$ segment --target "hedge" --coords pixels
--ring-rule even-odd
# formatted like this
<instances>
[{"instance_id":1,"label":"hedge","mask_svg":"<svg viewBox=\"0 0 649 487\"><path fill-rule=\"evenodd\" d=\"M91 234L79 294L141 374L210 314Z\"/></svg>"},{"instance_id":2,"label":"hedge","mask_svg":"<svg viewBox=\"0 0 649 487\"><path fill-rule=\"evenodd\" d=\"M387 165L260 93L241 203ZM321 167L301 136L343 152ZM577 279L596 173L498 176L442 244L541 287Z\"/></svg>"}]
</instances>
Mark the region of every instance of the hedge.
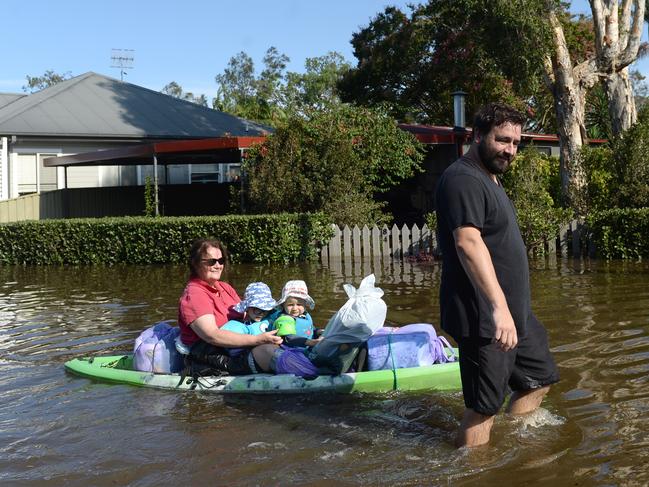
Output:
<instances>
[{"instance_id":1,"label":"hedge","mask_svg":"<svg viewBox=\"0 0 649 487\"><path fill-rule=\"evenodd\" d=\"M77 219L30 221L5 224L0 224L0 264L113 264L120 263L133 264L186 263L190 243L197 238L212 237L220 239L227 247L233 262L287 262L310 259L317 255L318 248L331 237L330 221L322 214L277 214L273 215L245 215L210 217L117 217L94 219Z\"/></svg>"},{"instance_id":2,"label":"hedge","mask_svg":"<svg viewBox=\"0 0 649 487\"><path fill-rule=\"evenodd\" d=\"M589 239L595 246L598 255L608 259L618 258L625 259L638 259L649 257L649 208L626 208L624 209L612 209L594 213L586 218L586 225L589 231Z\"/></svg>"}]
</instances>

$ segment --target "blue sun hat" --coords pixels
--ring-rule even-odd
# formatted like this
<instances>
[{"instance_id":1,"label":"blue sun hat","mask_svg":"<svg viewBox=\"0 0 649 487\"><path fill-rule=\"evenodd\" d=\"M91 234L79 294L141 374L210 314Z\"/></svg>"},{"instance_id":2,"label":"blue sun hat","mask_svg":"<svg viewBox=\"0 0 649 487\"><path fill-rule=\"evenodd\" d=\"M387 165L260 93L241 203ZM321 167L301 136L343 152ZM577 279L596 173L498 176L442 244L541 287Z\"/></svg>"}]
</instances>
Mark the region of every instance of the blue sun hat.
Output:
<instances>
[{"instance_id":1,"label":"blue sun hat","mask_svg":"<svg viewBox=\"0 0 649 487\"><path fill-rule=\"evenodd\" d=\"M234 306L234 309L238 312L243 313L248 307L254 307L266 311L272 310L276 305L276 301L272 298L272 294L269 286L262 282L253 282L247 286L244 294L244 298L241 302Z\"/></svg>"}]
</instances>

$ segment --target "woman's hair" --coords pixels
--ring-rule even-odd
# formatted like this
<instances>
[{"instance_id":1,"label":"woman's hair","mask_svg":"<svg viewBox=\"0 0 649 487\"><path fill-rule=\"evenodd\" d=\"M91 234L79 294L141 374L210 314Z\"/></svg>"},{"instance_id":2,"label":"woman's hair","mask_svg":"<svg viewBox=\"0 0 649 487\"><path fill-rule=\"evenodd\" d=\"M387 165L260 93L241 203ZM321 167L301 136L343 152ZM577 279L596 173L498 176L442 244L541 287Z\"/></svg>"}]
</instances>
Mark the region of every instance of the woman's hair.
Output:
<instances>
[{"instance_id":1,"label":"woman's hair","mask_svg":"<svg viewBox=\"0 0 649 487\"><path fill-rule=\"evenodd\" d=\"M221 241L211 238L201 238L203 239L198 239L193 242L190 250L188 262L190 274L190 278L198 277L198 269L202 263L201 260L210 246L220 250L225 259L224 268L228 261L228 256L226 247Z\"/></svg>"},{"instance_id":2,"label":"woman's hair","mask_svg":"<svg viewBox=\"0 0 649 487\"><path fill-rule=\"evenodd\" d=\"M522 127L526 121L525 116L510 106L500 103L490 103L480 108L474 118L473 126L474 138L477 133L485 136L495 127L508 123Z\"/></svg>"}]
</instances>

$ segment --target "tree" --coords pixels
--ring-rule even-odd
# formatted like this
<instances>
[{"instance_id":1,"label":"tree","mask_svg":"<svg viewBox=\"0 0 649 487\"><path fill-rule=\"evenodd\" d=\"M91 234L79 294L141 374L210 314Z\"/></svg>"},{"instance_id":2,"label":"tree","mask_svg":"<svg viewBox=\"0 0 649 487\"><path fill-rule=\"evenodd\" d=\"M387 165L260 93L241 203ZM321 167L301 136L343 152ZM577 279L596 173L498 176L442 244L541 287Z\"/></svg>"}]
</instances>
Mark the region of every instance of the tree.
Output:
<instances>
[{"instance_id":1,"label":"tree","mask_svg":"<svg viewBox=\"0 0 649 487\"><path fill-rule=\"evenodd\" d=\"M288 211L312 212L324 211L340 224L364 224L382 221L381 206L373 198L375 192L384 192L420 169L424 149L411 134L401 130L387 113L373 109L359 108L341 104L323 110L311 112L308 117L294 116L282 123L264 144L250 149L244 163L244 172L246 176L248 202L255 211L274 213Z\"/></svg>"},{"instance_id":2,"label":"tree","mask_svg":"<svg viewBox=\"0 0 649 487\"><path fill-rule=\"evenodd\" d=\"M215 79L219 87L217 95L213 103L214 108L242 117L273 125L284 117L280 101L281 97L279 89L284 78L284 71L289 58L277 51L275 47L269 47L263 60L264 69L259 77L256 77L254 63L251 57L244 52L240 52L229 60L228 65L222 74L217 75Z\"/></svg>"},{"instance_id":3,"label":"tree","mask_svg":"<svg viewBox=\"0 0 649 487\"><path fill-rule=\"evenodd\" d=\"M407 15L395 7L389 7L375 17L369 25L352 36L352 43L358 63L343 79L340 84L343 100L373 106L384 103L391 107L393 115L400 120L439 124L451 124L451 93L459 88L467 93L467 106L470 113L485 103L498 99L524 110L529 99L537 97L541 89L542 57L527 55L532 52L543 52L549 42L543 24L538 21L542 16L537 2L528 2L529 7L521 8L521 2L458 0L429 0L426 4L411 8L411 14ZM511 55L514 49L526 55Z\"/></svg>"},{"instance_id":4,"label":"tree","mask_svg":"<svg viewBox=\"0 0 649 487\"><path fill-rule=\"evenodd\" d=\"M350 66L338 52L330 52L323 56L306 59L304 73L286 72L286 68L289 58L273 47L269 47L263 59L264 70L257 76L252 58L243 51L231 58L226 69L215 78L219 86L218 94L214 102L214 107L232 114L276 126L292 116L308 116L307 113L340 103L337 83Z\"/></svg>"},{"instance_id":5,"label":"tree","mask_svg":"<svg viewBox=\"0 0 649 487\"><path fill-rule=\"evenodd\" d=\"M381 102L390 102L395 115L403 119L413 118L418 121L450 124L450 92L459 87L468 92L467 105L471 110L487 101L500 100L525 109L534 118L532 127L550 130L545 124L554 120L561 145L561 174L564 205L579 207L578 196L584 187L585 181L578 153L587 140L586 119L586 98L590 89L603 79L609 106L609 114L616 117L611 124L613 132L627 126L626 111L631 112L625 68L638 56L640 33L646 0L590 0L594 18L590 23L592 42L580 47L574 40L574 33L578 31L561 0L495 0L488 2L469 0L429 0L427 4L412 8L410 18L394 7L387 9L351 39L359 65L349 72L341 84L345 100L371 105ZM550 95L555 117L547 117L549 102L539 89L541 79Z\"/></svg>"},{"instance_id":6,"label":"tree","mask_svg":"<svg viewBox=\"0 0 649 487\"><path fill-rule=\"evenodd\" d=\"M645 18L646 0L623 0L622 2L610 0L590 0L597 48L595 61L598 70L605 74L604 85L609 102L609 110L612 124L613 134L617 135L630 128L638 120L632 86L629 76L628 66L637 59L640 53L642 28Z\"/></svg>"},{"instance_id":7,"label":"tree","mask_svg":"<svg viewBox=\"0 0 649 487\"><path fill-rule=\"evenodd\" d=\"M32 77L28 75L26 76L27 84L22 87L23 91L33 93L49 87L66 80L72 78L71 72L66 72L62 74L55 73L53 70L46 70L44 75Z\"/></svg>"},{"instance_id":8,"label":"tree","mask_svg":"<svg viewBox=\"0 0 649 487\"><path fill-rule=\"evenodd\" d=\"M336 52L330 52L325 55L312 58L307 58L305 62L305 73L288 72L286 76L286 84L283 90L283 99L287 113L293 115L304 115L310 111L323 109L341 103L337 85L351 66L342 55Z\"/></svg>"},{"instance_id":9,"label":"tree","mask_svg":"<svg viewBox=\"0 0 649 487\"><path fill-rule=\"evenodd\" d=\"M208 101L206 95L202 94L198 96L195 95L191 92L185 92L181 86L177 82L173 81L163 87L161 91L163 93L176 98L192 102L201 106L208 107Z\"/></svg>"},{"instance_id":10,"label":"tree","mask_svg":"<svg viewBox=\"0 0 649 487\"><path fill-rule=\"evenodd\" d=\"M601 75L605 75L604 85L609 102L612 129L614 134L625 128L634 110L624 108L624 103L634 103L629 99L627 66L638 57L641 29L645 6L643 0L624 0L621 6L618 1L591 0L595 40L595 55L590 55L583 61L575 62L571 56L560 17L563 13L560 6L548 1L547 17L552 31L553 49L546 57L546 84L554 98L558 129L561 142L561 173L564 202L581 212L579 197L585 189L586 181L579 153L587 138L585 122L585 102L587 91L595 85ZM618 21L618 11L621 7L622 22Z\"/></svg>"}]
</instances>

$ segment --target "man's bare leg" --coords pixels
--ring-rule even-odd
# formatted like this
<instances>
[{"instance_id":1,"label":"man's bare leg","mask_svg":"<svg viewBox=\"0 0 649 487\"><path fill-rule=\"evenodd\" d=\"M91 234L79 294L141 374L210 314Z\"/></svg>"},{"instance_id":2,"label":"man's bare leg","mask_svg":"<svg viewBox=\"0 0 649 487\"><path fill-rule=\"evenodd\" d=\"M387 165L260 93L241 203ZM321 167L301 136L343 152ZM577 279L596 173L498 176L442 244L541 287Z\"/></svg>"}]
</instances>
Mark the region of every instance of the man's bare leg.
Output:
<instances>
[{"instance_id":1,"label":"man's bare leg","mask_svg":"<svg viewBox=\"0 0 649 487\"><path fill-rule=\"evenodd\" d=\"M455 442L456 447L473 447L489 443L491 429L494 421L494 416L488 416L480 414L470 409L465 409L464 413L457 435Z\"/></svg>"},{"instance_id":2,"label":"man's bare leg","mask_svg":"<svg viewBox=\"0 0 649 487\"><path fill-rule=\"evenodd\" d=\"M537 409L540 405L543 399L550 389L550 386L543 387L526 391L518 391L513 393L510 399L506 412L510 414L521 415L529 413Z\"/></svg>"}]
</instances>

